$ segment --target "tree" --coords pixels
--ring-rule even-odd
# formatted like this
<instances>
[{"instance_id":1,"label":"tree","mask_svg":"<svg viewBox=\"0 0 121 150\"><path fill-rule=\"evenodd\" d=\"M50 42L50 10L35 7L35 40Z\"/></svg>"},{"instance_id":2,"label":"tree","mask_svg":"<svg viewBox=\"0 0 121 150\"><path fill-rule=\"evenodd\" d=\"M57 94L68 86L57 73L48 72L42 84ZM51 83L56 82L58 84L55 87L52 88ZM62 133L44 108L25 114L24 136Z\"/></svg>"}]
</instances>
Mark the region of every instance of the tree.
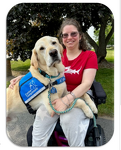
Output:
<instances>
[{"instance_id":1,"label":"tree","mask_svg":"<svg viewBox=\"0 0 121 150\"><path fill-rule=\"evenodd\" d=\"M76 19L80 22L83 31L90 44L93 46L97 55L99 62L106 57L106 46L112 34L113 34L114 26L113 20L112 13L109 8L108 8L102 4L96 3L64 3L22 3L13 7L9 12L7 16L7 39L9 42L12 38L12 40L14 44L12 57L15 61L20 55L20 57L23 61L31 57L31 50L32 50L37 39L41 37L46 35L57 36L58 30L61 24L64 17L72 17ZM99 45L97 45L95 41L90 37L86 31L87 31L90 26L94 26L96 30L100 29L99 36ZM105 30L108 23L111 23L112 28L106 38L105 37ZM10 45L8 45L7 47L7 51L11 56L10 49Z\"/></svg>"},{"instance_id":2,"label":"tree","mask_svg":"<svg viewBox=\"0 0 121 150\"><path fill-rule=\"evenodd\" d=\"M95 30L94 33L94 38L97 44L99 45L99 31L101 30L97 29L99 30ZM108 40L108 45L113 46L114 44L114 34L112 34L112 35L109 41ZM113 26L109 25L106 27L105 34L106 37L109 33L112 27Z\"/></svg>"},{"instance_id":3,"label":"tree","mask_svg":"<svg viewBox=\"0 0 121 150\"><path fill-rule=\"evenodd\" d=\"M33 49L34 45L37 40L38 39L44 35L51 35L56 36L58 28L59 28L60 24L61 21L59 20L60 16L60 14L58 11L58 9L54 14L53 4L39 3L22 3L13 7L9 12L7 16L7 40L9 41L12 39L14 42L13 52L13 56L12 56L14 60L17 60L18 56L24 61L28 58L32 57L31 56L31 50ZM10 56L11 55L10 50L11 52L11 48L10 45L7 45L7 54L8 52ZM39 25L33 25L33 21L36 21L42 23L38 26ZM55 5L54 5L57 9L57 4ZM55 17L52 16L54 15Z\"/></svg>"},{"instance_id":4,"label":"tree","mask_svg":"<svg viewBox=\"0 0 121 150\"><path fill-rule=\"evenodd\" d=\"M93 16L93 18L89 19L92 25L93 27L94 25L95 30L98 30L99 28L99 45L91 38L87 32L85 32L85 36L87 37L88 41L94 48L98 58L98 61L99 63L105 59L107 53L106 48L107 45L114 31L114 21L113 16L111 10L102 4L97 4L97 7L95 4L91 6L91 11L92 9L91 13ZM105 36L105 32L106 28L109 23L111 24L111 29L107 35L108 36ZM94 6L95 5L95 9Z\"/></svg>"}]
</instances>

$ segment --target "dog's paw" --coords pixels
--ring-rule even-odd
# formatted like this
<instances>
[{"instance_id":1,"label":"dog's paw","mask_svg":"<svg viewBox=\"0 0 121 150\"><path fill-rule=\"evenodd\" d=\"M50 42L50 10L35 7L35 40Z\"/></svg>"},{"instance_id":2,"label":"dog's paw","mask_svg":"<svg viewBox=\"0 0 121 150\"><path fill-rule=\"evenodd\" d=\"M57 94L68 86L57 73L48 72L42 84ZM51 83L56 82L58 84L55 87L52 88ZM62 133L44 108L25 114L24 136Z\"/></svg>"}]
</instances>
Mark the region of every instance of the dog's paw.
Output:
<instances>
[{"instance_id":1,"label":"dog's paw","mask_svg":"<svg viewBox=\"0 0 121 150\"><path fill-rule=\"evenodd\" d=\"M85 114L88 118L93 118L93 114L91 110L89 109L88 109L84 112Z\"/></svg>"},{"instance_id":2,"label":"dog's paw","mask_svg":"<svg viewBox=\"0 0 121 150\"><path fill-rule=\"evenodd\" d=\"M95 107L97 106L95 106L92 111L93 111L94 114L98 114L98 109Z\"/></svg>"},{"instance_id":3,"label":"dog's paw","mask_svg":"<svg viewBox=\"0 0 121 150\"><path fill-rule=\"evenodd\" d=\"M91 109L93 112L93 113L97 114L98 113L98 109L97 109L95 104L93 103L95 102L91 102L89 105Z\"/></svg>"},{"instance_id":4,"label":"dog's paw","mask_svg":"<svg viewBox=\"0 0 121 150\"><path fill-rule=\"evenodd\" d=\"M55 114L55 112L51 109L49 113L52 118Z\"/></svg>"}]
</instances>

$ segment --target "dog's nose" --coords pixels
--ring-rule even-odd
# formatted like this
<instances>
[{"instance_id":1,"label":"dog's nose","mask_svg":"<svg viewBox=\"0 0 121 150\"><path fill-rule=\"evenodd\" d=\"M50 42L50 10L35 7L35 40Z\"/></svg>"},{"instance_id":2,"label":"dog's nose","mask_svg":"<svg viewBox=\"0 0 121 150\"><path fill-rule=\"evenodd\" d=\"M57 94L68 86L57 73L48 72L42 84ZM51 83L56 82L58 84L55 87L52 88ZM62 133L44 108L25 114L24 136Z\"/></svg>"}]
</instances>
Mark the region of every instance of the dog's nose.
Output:
<instances>
[{"instance_id":1,"label":"dog's nose","mask_svg":"<svg viewBox=\"0 0 121 150\"><path fill-rule=\"evenodd\" d=\"M57 50L55 49L51 50L50 49L49 55L52 57L56 57L57 55Z\"/></svg>"}]
</instances>

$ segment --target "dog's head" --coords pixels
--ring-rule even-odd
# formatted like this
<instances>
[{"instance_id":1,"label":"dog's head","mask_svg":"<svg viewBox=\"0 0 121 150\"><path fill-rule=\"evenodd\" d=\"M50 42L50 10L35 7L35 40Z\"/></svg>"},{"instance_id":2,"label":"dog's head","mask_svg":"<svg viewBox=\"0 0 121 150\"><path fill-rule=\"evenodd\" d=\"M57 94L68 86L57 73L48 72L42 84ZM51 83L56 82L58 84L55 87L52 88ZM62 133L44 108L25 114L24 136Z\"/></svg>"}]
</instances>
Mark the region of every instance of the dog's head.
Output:
<instances>
[{"instance_id":1,"label":"dog's head","mask_svg":"<svg viewBox=\"0 0 121 150\"><path fill-rule=\"evenodd\" d=\"M58 64L62 63L61 62L61 57L63 49L57 38L48 36L46 36L41 38L36 42L36 43L34 48L33 51L31 59L31 65L35 67L37 69L39 66L42 69L44 69L44 67L51 69L55 67L57 68Z\"/></svg>"}]
</instances>

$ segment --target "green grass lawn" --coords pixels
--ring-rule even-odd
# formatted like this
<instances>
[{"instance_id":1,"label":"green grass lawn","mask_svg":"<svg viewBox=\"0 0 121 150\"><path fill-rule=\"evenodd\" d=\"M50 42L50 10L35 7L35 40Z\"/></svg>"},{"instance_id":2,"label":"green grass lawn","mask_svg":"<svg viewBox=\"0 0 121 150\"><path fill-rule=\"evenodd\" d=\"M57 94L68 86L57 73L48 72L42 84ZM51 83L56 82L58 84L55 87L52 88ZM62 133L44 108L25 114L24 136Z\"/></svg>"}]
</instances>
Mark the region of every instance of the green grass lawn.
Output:
<instances>
[{"instance_id":1,"label":"green grass lawn","mask_svg":"<svg viewBox=\"0 0 121 150\"><path fill-rule=\"evenodd\" d=\"M106 61L107 60L109 62L114 62L114 49L107 49ZM94 49L91 50L94 51Z\"/></svg>"},{"instance_id":2,"label":"green grass lawn","mask_svg":"<svg viewBox=\"0 0 121 150\"><path fill-rule=\"evenodd\" d=\"M30 65L30 59L28 59L24 62L20 61L22 60L15 61L11 61L11 69L15 71L27 71L29 69Z\"/></svg>"},{"instance_id":3,"label":"green grass lawn","mask_svg":"<svg viewBox=\"0 0 121 150\"><path fill-rule=\"evenodd\" d=\"M106 93L107 97L106 102L107 103L99 105L99 109L97 110L99 110L99 114L102 115L107 115L111 117L113 117L114 113L114 69L112 69L100 68L97 72L96 77L96 81L100 82L103 88Z\"/></svg>"},{"instance_id":4,"label":"green grass lawn","mask_svg":"<svg viewBox=\"0 0 121 150\"><path fill-rule=\"evenodd\" d=\"M114 69L100 68L99 68L96 75L96 81L100 82L105 91L107 95L106 104L103 104L99 105L99 115L104 115L108 116L113 117L114 113ZM30 65L30 61L29 59L24 62L20 61L21 60L17 61L11 61L11 66L12 70L19 71L25 71L29 69ZM108 49L107 52L106 60L113 63L114 61L114 50L112 50ZM7 87L9 84L9 82L7 82Z\"/></svg>"},{"instance_id":5,"label":"green grass lawn","mask_svg":"<svg viewBox=\"0 0 121 150\"><path fill-rule=\"evenodd\" d=\"M11 69L15 71L25 71L29 69L30 65L30 59L28 59L24 62L20 61L22 60L15 61L11 61ZM107 53L106 60L110 62L114 62L114 50L107 49Z\"/></svg>"},{"instance_id":6,"label":"green grass lawn","mask_svg":"<svg viewBox=\"0 0 121 150\"><path fill-rule=\"evenodd\" d=\"M110 62L114 62L114 50L113 49L111 50L112 49L107 49L107 51L106 60Z\"/></svg>"},{"instance_id":7,"label":"green grass lawn","mask_svg":"<svg viewBox=\"0 0 121 150\"><path fill-rule=\"evenodd\" d=\"M104 89L107 95L106 104L99 105L99 114L102 115L107 115L111 117L115 116L114 115L114 69L100 68L99 68L98 72L97 70L96 79L99 83L100 82ZM107 54L106 59L109 63L110 62L114 63L114 49L107 49Z\"/></svg>"},{"instance_id":8,"label":"green grass lawn","mask_svg":"<svg viewBox=\"0 0 121 150\"><path fill-rule=\"evenodd\" d=\"M8 87L10 83L10 81L7 81L6 83L6 87Z\"/></svg>"}]
</instances>

